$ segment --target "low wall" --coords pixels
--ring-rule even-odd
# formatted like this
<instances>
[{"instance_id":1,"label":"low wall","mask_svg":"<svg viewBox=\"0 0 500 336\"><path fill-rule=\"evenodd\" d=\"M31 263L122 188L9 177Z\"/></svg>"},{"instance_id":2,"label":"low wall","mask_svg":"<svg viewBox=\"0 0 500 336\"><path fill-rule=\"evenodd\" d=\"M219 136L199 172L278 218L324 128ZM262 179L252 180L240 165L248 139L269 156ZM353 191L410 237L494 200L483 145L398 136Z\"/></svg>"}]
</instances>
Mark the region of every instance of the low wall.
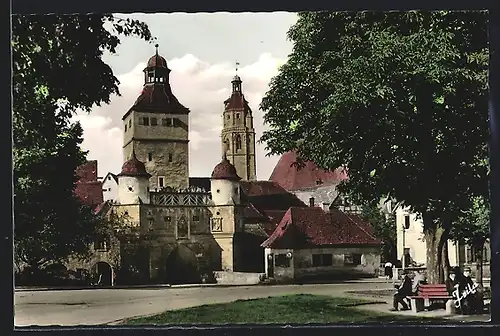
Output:
<instances>
[{"instance_id":1,"label":"low wall","mask_svg":"<svg viewBox=\"0 0 500 336\"><path fill-rule=\"evenodd\" d=\"M216 271L214 275L216 280L218 284L239 285L252 285L259 284L264 278L264 273L256 273L236 272Z\"/></svg>"}]
</instances>

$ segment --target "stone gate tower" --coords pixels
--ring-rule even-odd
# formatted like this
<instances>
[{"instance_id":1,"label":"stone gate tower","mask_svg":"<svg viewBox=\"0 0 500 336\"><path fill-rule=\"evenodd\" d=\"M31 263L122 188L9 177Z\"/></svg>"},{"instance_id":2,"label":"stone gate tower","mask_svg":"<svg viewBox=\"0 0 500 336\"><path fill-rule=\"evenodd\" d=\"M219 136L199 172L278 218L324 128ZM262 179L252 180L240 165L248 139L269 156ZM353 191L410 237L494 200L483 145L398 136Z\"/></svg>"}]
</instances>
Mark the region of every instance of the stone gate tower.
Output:
<instances>
[{"instance_id":1,"label":"stone gate tower","mask_svg":"<svg viewBox=\"0 0 500 336\"><path fill-rule=\"evenodd\" d=\"M189 186L189 153L188 134L189 130L188 119L189 110L180 103L172 92L169 82L170 70L165 59L158 54L158 45L156 45L156 54L150 58L144 71L144 84L142 92L134 104L123 117L124 127L124 143L123 148L124 158L129 158L134 151L137 159L144 163L147 171L151 174L149 185L152 190L168 187L185 189Z\"/></svg>"},{"instance_id":2,"label":"stone gate tower","mask_svg":"<svg viewBox=\"0 0 500 336\"><path fill-rule=\"evenodd\" d=\"M242 92L242 82L239 76L235 75L232 81L232 93L229 99L224 102L225 108L223 114L223 127L221 136L222 140L222 147L226 152L225 154L230 163L235 166L238 175L243 180L249 181L256 180L255 138L255 131L253 125L253 119L252 112Z\"/></svg>"}]
</instances>

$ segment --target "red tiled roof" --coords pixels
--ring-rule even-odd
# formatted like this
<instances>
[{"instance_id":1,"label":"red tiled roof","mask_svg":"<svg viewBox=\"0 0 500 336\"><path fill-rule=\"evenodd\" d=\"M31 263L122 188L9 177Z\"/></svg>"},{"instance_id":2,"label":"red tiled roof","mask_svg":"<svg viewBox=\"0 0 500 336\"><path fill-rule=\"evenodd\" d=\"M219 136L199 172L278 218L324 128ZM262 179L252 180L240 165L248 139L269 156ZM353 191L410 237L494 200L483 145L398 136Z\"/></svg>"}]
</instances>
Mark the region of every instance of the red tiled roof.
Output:
<instances>
[{"instance_id":1,"label":"red tiled roof","mask_svg":"<svg viewBox=\"0 0 500 336\"><path fill-rule=\"evenodd\" d=\"M231 96L226 100L224 102L226 111L227 110L233 110L242 109L240 110L246 109L250 110L248 103L244 97L243 93L239 92L233 92Z\"/></svg>"},{"instance_id":2,"label":"red tiled roof","mask_svg":"<svg viewBox=\"0 0 500 336\"><path fill-rule=\"evenodd\" d=\"M337 169L333 171L327 171L319 168L317 165L310 161L305 162L305 166L299 169L294 165L297 161L297 155L295 151L291 151L282 155L282 156L276 165L269 179L270 180L278 183L287 190L291 191L310 188L314 188L324 184L334 184L346 179L348 175L341 169Z\"/></svg>"},{"instance_id":3,"label":"red tiled roof","mask_svg":"<svg viewBox=\"0 0 500 336\"><path fill-rule=\"evenodd\" d=\"M239 181L246 200L251 203L261 212L267 210L286 210L291 207L307 207L298 197L282 188L279 184L271 181Z\"/></svg>"},{"instance_id":4,"label":"red tiled roof","mask_svg":"<svg viewBox=\"0 0 500 336\"><path fill-rule=\"evenodd\" d=\"M78 181L81 182L87 182L96 181L98 178L98 171L97 173L98 164L97 160L91 160L77 167L76 171L76 175L77 175L79 179Z\"/></svg>"},{"instance_id":5,"label":"red tiled roof","mask_svg":"<svg viewBox=\"0 0 500 336\"><path fill-rule=\"evenodd\" d=\"M212 180L213 179L229 180L238 181L242 179L237 175L236 168L226 159L228 158L223 158L221 162L215 166L211 175Z\"/></svg>"},{"instance_id":6,"label":"red tiled roof","mask_svg":"<svg viewBox=\"0 0 500 336\"><path fill-rule=\"evenodd\" d=\"M225 108L226 112L228 110L245 110L251 113L251 110L241 90L237 90L234 90L234 85L239 85L241 89L241 82L242 84L241 78L237 75L235 75L231 83L233 84L233 90L231 95L228 99L224 101Z\"/></svg>"},{"instance_id":7,"label":"red tiled roof","mask_svg":"<svg viewBox=\"0 0 500 336\"><path fill-rule=\"evenodd\" d=\"M94 208L94 212L95 214L99 214L99 213L108 209L109 209L109 201L103 201L103 202L99 204Z\"/></svg>"},{"instance_id":8,"label":"red tiled roof","mask_svg":"<svg viewBox=\"0 0 500 336\"><path fill-rule=\"evenodd\" d=\"M374 228L370 223L363 219L360 215L352 213L349 213L343 212L344 214L355 222L356 222L358 226L359 226L363 229L368 233L372 235L374 235Z\"/></svg>"},{"instance_id":9,"label":"red tiled roof","mask_svg":"<svg viewBox=\"0 0 500 336\"><path fill-rule=\"evenodd\" d=\"M122 120L124 120L132 110L142 112L160 113L179 114L185 114L189 112L189 110L179 102L172 92L170 85L167 83L148 83L144 85L142 92L128 112L123 116Z\"/></svg>"},{"instance_id":10,"label":"red tiled roof","mask_svg":"<svg viewBox=\"0 0 500 336\"><path fill-rule=\"evenodd\" d=\"M148 60L147 67L153 67L168 68L167 65L166 59L163 57L157 54L155 54Z\"/></svg>"},{"instance_id":11,"label":"red tiled roof","mask_svg":"<svg viewBox=\"0 0 500 336\"><path fill-rule=\"evenodd\" d=\"M318 207L296 208L292 207L286 212L277 228L262 245L263 247L280 248L292 248L299 249L314 246L337 245L379 245L381 241L365 230L352 218L347 216L342 212L336 209L329 212L324 211Z\"/></svg>"},{"instance_id":12,"label":"red tiled roof","mask_svg":"<svg viewBox=\"0 0 500 336\"><path fill-rule=\"evenodd\" d=\"M243 211L243 217L247 220L253 219L258 220L265 220L267 219L266 215L262 214L252 203L248 203L245 207Z\"/></svg>"},{"instance_id":13,"label":"red tiled roof","mask_svg":"<svg viewBox=\"0 0 500 336\"><path fill-rule=\"evenodd\" d=\"M122 165L122 169L119 175L117 176L129 176L142 177L151 177L151 176L146 170L144 163L137 159L135 152L136 151L132 151L132 154L129 160L128 160Z\"/></svg>"},{"instance_id":14,"label":"red tiled roof","mask_svg":"<svg viewBox=\"0 0 500 336\"><path fill-rule=\"evenodd\" d=\"M97 169L97 160L93 160L79 166L76 170L76 175L80 178L76 183L74 193L82 203L86 205L93 206L103 202L102 183L97 180L98 176Z\"/></svg>"}]
</instances>

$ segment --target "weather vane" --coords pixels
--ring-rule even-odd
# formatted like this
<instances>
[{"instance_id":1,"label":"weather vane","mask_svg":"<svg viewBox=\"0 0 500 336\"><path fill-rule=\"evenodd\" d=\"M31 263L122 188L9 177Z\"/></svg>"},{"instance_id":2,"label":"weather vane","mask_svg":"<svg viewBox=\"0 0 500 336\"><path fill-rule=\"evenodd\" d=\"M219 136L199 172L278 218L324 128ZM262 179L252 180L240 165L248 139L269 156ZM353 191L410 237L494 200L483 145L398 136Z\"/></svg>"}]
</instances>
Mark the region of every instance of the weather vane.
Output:
<instances>
[{"instance_id":1,"label":"weather vane","mask_svg":"<svg viewBox=\"0 0 500 336\"><path fill-rule=\"evenodd\" d=\"M236 73L238 71L238 67L240 64L237 60L236 62Z\"/></svg>"}]
</instances>

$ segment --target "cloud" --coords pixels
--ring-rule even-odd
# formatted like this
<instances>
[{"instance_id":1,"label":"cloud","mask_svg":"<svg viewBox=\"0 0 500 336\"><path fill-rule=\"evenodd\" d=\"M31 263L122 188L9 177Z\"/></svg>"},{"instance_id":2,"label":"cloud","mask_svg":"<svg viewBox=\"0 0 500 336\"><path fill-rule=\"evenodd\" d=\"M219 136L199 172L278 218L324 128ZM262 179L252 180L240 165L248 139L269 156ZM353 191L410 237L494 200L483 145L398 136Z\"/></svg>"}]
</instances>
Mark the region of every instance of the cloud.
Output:
<instances>
[{"instance_id":1,"label":"cloud","mask_svg":"<svg viewBox=\"0 0 500 336\"><path fill-rule=\"evenodd\" d=\"M220 133L224 99L229 97L231 89L231 80L235 73L234 63L229 61L211 64L190 54L167 61L171 70L170 79L172 90L181 103L190 109L190 176L209 176L213 168L221 159ZM128 72L117 76L119 80L121 96L113 97L109 105L95 108L90 114L80 113L73 119L80 121L84 130L83 148L90 151L87 158L99 160L99 175L103 176L109 171L118 173L123 162L122 147L123 138L121 117L132 105L142 90L144 63L139 63ZM252 109L257 138L263 134L263 113L257 108L268 87L269 80L277 73L279 67L285 60L273 57L270 53L263 53L252 63L240 66L238 73L243 81L243 91ZM278 159L276 156L265 157L264 145L256 143L257 174L259 179L268 179Z\"/></svg>"}]
</instances>

